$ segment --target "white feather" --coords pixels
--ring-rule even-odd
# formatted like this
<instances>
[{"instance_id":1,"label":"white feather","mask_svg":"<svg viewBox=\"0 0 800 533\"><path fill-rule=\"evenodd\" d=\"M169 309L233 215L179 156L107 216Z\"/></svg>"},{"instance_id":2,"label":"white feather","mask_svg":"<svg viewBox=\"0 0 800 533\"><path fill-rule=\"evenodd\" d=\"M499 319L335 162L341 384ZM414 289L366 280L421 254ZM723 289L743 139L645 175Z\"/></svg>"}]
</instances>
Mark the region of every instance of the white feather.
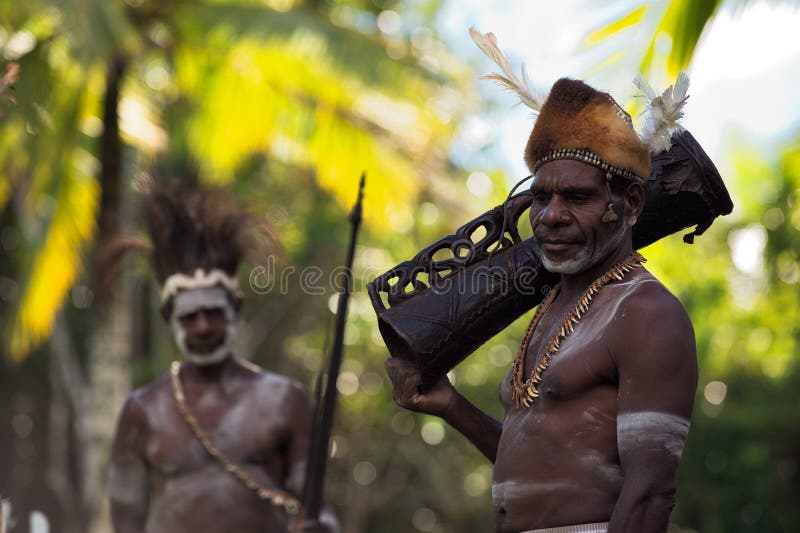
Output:
<instances>
[{"instance_id":1,"label":"white feather","mask_svg":"<svg viewBox=\"0 0 800 533\"><path fill-rule=\"evenodd\" d=\"M660 95L639 76L634 80L634 84L642 91L644 97L648 100L644 123L642 129L641 138L648 146L652 154L656 154L668 150L671 146L671 138L674 133L683 130L678 122L683 116L683 109L688 98L687 94L689 83L689 79L685 72L680 72L674 85L671 85Z\"/></svg>"},{"instance_id":2,"label":"white feather","mask_svg":"<svg viewBox=\"0 0 800 533\"><path fill-rule=\"evenodd\" d=\"M641 90L644 96L649 100L653 100L656 96L654 89L645 81L641 75L637 75L633 81L634 85Z\"/></svg>"},{"instance_id":3,"label":"white feather","mask_svg":"<svg viewBox=\"0 0 800 533\"><path fill-rule=\"evenodd\" d=\"M522 80L515 74L509 60L498 48L495 35L490 32L483 35L473 27L469 27L469 32L472 39L485 55L499 66L504 75L493 73L483 78L493 80L517 94L521 101L535 112L538 113L546 97L530 87L524 65L521 68Z\"/></svg>"}]
</instances>

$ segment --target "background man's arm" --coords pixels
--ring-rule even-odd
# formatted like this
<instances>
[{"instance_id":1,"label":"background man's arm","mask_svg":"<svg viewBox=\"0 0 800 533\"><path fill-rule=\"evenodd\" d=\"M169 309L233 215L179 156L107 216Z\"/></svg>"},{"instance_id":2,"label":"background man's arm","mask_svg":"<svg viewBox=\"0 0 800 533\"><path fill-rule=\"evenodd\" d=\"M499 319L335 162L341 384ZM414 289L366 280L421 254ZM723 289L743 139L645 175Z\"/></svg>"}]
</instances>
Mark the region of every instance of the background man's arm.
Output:
<instances>
[{"instance_id":1,"label":"background man's arm","mask_svg":"<svg viewBox=\"0 0 800 533\"><path fill-rule=\"evenodd\" d=\"M689 427L697 381L696 349L692 325L684 308L673 296L660 289L633 301L625 308L621 328L616 332L611 350L617 365L619 376L617 427L618 448L623 476L623 486L610 521L609 533L662 533L667 530L669 517L675 502L676 479L677 469Z\"/></svg>"},{"instance_id":2,"label":"background man's arm","mask_svg":"<svg viewBox=\"0 0 800 533\"><path fill-rule=\"evenodd\" d=\"M421 376L416 366L409 361L398 358L389 358L386 363L387 371L392 381L394 389L393 393L395 402L400 406L413 411L440 417L470 440L490 461L494 464L502 428L502 424L479 409L458 393L446 377L442 378L433 388L424 394L420 393Z\"/></svg>"},{"instance_id":3,"label":"background man's arm","mask_svg":"<svg viewBox=\"0 0 800 533\"><path fill-rule=\"evenodd\" d=\"M142 453L146 421L144 412L133 396L129 396L120 415L113 445L109 474L109 492L113 525L116 533L140 533L145 530L150 500L150 487L147 463Z\"/></svg>"}]
</instances>

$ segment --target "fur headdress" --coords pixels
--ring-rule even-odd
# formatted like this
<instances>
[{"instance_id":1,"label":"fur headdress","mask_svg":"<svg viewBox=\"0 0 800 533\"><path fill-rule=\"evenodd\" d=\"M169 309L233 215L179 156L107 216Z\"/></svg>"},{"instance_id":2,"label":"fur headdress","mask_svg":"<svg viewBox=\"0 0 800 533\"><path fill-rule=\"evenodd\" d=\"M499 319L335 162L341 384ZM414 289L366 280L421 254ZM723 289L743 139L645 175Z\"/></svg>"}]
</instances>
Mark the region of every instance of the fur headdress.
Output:
<instances>
[{"instance_id":1,"label":"fur headdress","mask_svg":"<svg viewBox=\"0 0 800 533\"><path fill-rule=\"evenodd\" d=\"M633 129L630 117L609 94L597 91L581 81L562 78L555 83L541 110L526 147L524 160L534 174L543 163L558 159L575 159L636 181L645 182L650 173L650 163L649 150Z\"/></svg>"},{"instance_id":2,"label":"fur headdress","mask_svg":"<svg viewBox=\"0 0 800 533\"><path fill-rule=\"evenodd\" d=\"M685 73L680 73L677 83L659 95L639 78L634 81L648 99L644 128L641 136L635 131L630 117L608 93L598 91L581 81L563 78L556 82L546 97L533 96L523 66L521 79L514 74L507 59L499 49L492 33L483 34L470 27L470 35L482 51L500 67L505 75L493 74L486 76L518 94L522 102L533 110L538 116L525 150L525 161L533 174L545 163L559 159L573 159L593 165L608 173L616 174L643 183L650 177L650 156L669 149L671 136L682 129L676 122L683 116L683 107L687 99L688 79Z\"/></svg>"}]
</instances>

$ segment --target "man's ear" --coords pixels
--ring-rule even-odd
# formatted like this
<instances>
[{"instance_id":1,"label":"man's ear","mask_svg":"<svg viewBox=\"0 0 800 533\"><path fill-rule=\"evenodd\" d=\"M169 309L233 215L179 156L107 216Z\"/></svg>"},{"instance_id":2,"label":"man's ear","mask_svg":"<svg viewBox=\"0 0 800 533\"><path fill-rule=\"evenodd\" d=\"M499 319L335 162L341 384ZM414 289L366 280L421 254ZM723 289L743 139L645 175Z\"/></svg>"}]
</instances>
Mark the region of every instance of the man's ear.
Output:
<instances>
[{"instance_id":1,"label":"man's ear","mask_svg":"<svg viewBox=\"0 0 800 533\"><path fill-rule=\"evenodd\" d=\"M231 294L230 300L234 310L237 316L238 316L240 312L244 302L243 297L239 294Z\"/></svg>"},{"instance_id":2,"label":"man's ear","mask_svg":"<svg viewBox=\"0 0 800 533\"><path fill-rule=\"evenodd\" d=\"M172 298L170 298L160 306L160 313L163 319L167 323L169 323L173 309Z\"/></svg>"},{"instance_id":3,"label":"man's ear","mask_svg":"<svg viewBox=\"0 0 800 533\"><path fill-rule=\"evenodd\" d=\"M628 185L625 191L624 216L629 226L633 226L644 208L645 200L645 194L644 187L639 183L634 182Z\"/></svg>"}]
</instances>

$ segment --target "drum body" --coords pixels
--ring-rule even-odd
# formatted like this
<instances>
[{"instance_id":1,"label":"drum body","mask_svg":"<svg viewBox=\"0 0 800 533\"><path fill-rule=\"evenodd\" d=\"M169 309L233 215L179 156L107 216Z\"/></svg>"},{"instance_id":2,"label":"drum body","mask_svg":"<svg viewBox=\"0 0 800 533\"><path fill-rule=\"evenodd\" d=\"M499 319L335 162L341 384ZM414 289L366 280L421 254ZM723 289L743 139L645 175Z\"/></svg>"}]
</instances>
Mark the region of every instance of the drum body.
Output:
<instances>
[{"instance_id":1,"label":"drum body","mask_svg":"<svg viewBox=\"0 0 800 533\"><path fill-rule=\"evenodd\" d=\"M379 329L391 355L414 361L420 370L424 388L428 388L480 346L523 314L539 304L559 278L542 267L533 239L522 240L517 230L519 219L531 204L531 195L525 192L462 226L453 234L442 238L422 250L413 258L398 265L368 284L368 291L378 318ZM650 179L645 187L646 197L644 209L633 229L633 244L637 249L693 225L695 230L683 237L687 244L706 230L717 216L729 213L733 206L722 179L711 161L689 132L684 131L673 136L673 148L652 158ZM444 259L434 259L444 252L449 256Z\"/></svg>"}]
</instances>

